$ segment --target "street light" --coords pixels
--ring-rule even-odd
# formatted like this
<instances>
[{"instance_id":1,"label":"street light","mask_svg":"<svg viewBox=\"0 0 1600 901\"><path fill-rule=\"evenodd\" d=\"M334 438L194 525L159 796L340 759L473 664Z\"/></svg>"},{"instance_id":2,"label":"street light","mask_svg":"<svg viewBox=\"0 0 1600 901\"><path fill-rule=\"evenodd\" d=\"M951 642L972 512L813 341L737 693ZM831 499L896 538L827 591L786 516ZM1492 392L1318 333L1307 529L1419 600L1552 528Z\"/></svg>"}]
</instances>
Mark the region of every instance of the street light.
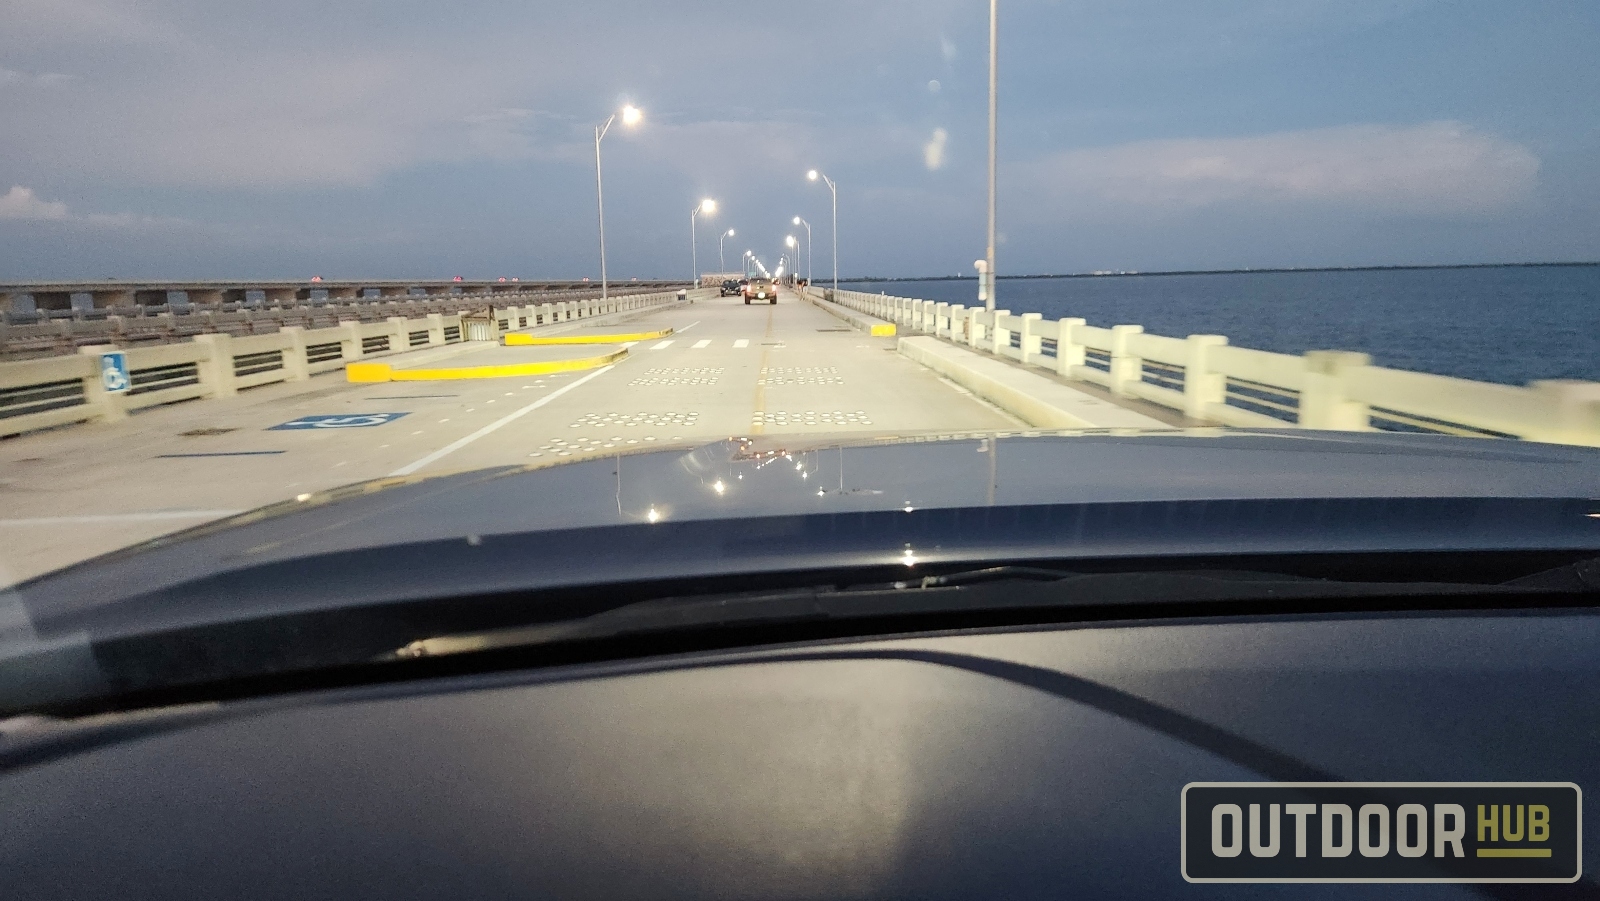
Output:
<instances>
[{"instance_id":1,"label":"street light","mask_svg":"<svg viewBox=\"0 0 1600 901\"><path fill-rule=\"evenodd\" d=\"M836 184L827 176L814 169L809 171L807 176L809 180L815 181L820 178L829 187L832 198L832 215L833 267L834 271L833 280L833 288L836 293L838 289L837 223L837 197Z\"/></svg>"},{"instance_id":2,"label":"street light","mask_svg":"<svg viewBox=\"0 0 1600 901\"><path fill-rule=\"evenodd\" d=\"M715 200L707 198L691 210L691 223L692 271L691 285L698 288L699 276L697 258L697 236L695 228L695 223L699 214L703 213L709 216L715 213L717 205Z\"/></svg>"},{"instance_id":3,"label":"street light","mask_svg":"<svg viewBox=\"0 0 1600 901\"><path fill-rule=\"evenodd\" d=\"M791 249L790 255L793 273L797 274L800 270L798 255L796 250L798 242L795 236L790 235L785 238L786 245Z\"/></svg>"},{"instance_id":4,"label":"street light","mask_svg":"<svg viewBox=\"0 0 1600 901\"><path fill-rule=\"evenodd\" d=\"M605 245L602 167L601 162L601 142L618 116L614 113L603 124L595 126L595 144L599 230L600 258L602 282L602 300L608 296L608 286ZM627 105L620 111L624 125L630 127L638 124L642 118L642 111L631 105Z\"/></svg>"},{"instance_id":5,"label":"street light","mask_svg":"<svg viewBox=\"0 0 1600 901\"><path fill-rule=\"evenodd\" d=\"M725 258L723 252L723 245L726 237L735 236L735 230L730 229L719 238L719 266L721 271L725 273L726 271Z\"/></svg>"},{"instance_id":6,"label":"street light","mask_svg":"<svg viewBox=\"0 0 1600 901\"><path fill-rule=\"evenodd\" d=\"M989 161L988 176L989 182L986 266L987 276L980 275L980 280L986 278L988 289L984 294L986 310L994 311L996 302L995 290L996 268L995 264L996 222L997 138L998 114L997 106L998 58L998 0L990 0L989 127Z\"/></svg>"},{"instance_id":7,"label":"street light","mask_svg":"<svg viewBox=\"0 0 1600 901\"><path fill-rule=\"evenodd\" d=\"M814 258L811 228L808 222L798 215L793 218L793 224L805 226L806 232L806 245L807 277L808 285L814 277Z\"/></svg>"}]
</instances>

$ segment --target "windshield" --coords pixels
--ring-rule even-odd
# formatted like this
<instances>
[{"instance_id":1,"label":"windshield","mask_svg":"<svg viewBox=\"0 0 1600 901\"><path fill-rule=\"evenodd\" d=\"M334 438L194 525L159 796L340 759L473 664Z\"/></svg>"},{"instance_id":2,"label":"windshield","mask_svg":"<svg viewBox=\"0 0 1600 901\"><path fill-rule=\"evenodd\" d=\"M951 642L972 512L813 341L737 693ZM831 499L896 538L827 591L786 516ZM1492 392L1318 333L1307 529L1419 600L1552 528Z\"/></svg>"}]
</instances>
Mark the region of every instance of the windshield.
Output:
<instances>
[{"instance_id":1,"label":"windshield","mask_svg":"<svg viewBox=\"0 0 1600 901\"><path fill-rule=\"evenodd\" d=\"M1587 0L1511 5L1418 2L1012 3L955 3L832 3L749 16L715 4L404 4L19 0L0 15L0 659L82 631L192 628L238 617L463 595L679 579L628 601L691 593L696 579L772 577L763 589L879 586L1002 567L1108 571L1175 555L1268 576L1502 586L1600 553L1600 105L1600 23ZM1287 555L1444 554L1412 573L1281 563ZM440 634L523 625L503 617L429 619ZM389 575L367 577L347 554L380 555ZM1472 553L1524 555L1456 573ZM377 644L426 638L398 628Z\"/></svg>"}]
</instances>

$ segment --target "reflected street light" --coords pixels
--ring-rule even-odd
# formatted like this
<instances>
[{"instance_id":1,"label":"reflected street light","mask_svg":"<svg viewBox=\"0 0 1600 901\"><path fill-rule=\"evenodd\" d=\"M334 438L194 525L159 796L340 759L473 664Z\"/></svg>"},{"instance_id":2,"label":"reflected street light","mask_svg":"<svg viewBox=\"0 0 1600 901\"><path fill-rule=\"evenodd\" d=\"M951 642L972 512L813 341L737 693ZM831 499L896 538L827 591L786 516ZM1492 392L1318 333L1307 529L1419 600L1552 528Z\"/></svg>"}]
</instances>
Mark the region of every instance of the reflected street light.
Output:
<instances>
[{"instance_id":1,"label":"reflected street light","mask_svg":"<svg viewBox=\"0 0 1600 901\"><path fill-rule=\"evenodd\" d=\"M807 176L809 180L815 181L820 178L830 189L832 197L832 223L833 263L833 290L837 293L838 285L837 225L837 194L835 181L814 169L809 171Z\"/></svg>"},{"instance_id":2,"label":"reflected street light","mask_svg":"<svg viewBox=\"0 0 1600 901\"><path fill-rule=\"evenodd\" d=\"M719 266L722 273L726 272L725 258L723 250L724 241L726 237L735 236L735 230L730 229L719 238Z\"/></svg>"},{"instance_id":3,"label":"reflected street light","mask_svg":"<svg viewBox=\"0 0 1600 901\"><path fill-rule=\"evenodd\" d=\"M799 216L795 216L792 224L804 226L806 230L806 260L808 285L814 278L814 258L811 228L808 222Z\"/></svg>"},{"instance_id":4,"label":"reflected street light","mask_svg":"<svg viewBox=\"0 0 1600 901\"><path fill-rule=\"evenodd\" d=\"M608 297L608 284L605 247L602 167L601 160L601 142L618 116L613 113L602 125L595 126L595 145L597 188L597 203L598 209L602 299ZM638 124L642 118L642 111L631 105L626 105L620 113L624 125L630 127Z\"/></svg>"},{"instance_id":5,"label":"reflected street light","mask_svg":"<svg viewBox=\"0 0 1600 901\"><path fill-rule=\"evenodd\" d=\"M707 198L701 201L691 212L692 277L691 282L692 287L699 287L700 276L697 261L697 247L696 218L702 213L709 216L715 213L717 205L715 200Z\"/></svg>"}]
</instances>

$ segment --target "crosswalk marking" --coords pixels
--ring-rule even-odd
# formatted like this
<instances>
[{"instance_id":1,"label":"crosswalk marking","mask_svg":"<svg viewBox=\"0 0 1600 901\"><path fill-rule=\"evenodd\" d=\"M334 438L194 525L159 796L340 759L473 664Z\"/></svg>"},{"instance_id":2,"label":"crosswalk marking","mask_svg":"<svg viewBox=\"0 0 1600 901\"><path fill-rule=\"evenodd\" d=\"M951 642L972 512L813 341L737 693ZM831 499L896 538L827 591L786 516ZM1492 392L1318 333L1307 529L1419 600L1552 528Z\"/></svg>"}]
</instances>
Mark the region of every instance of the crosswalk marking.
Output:
<instances>
[{"instance_id":1,"label":"crosswalk marking","mask_svg":"<svg viewBox=\"0 0 1600 901\"><path fill-rule=\"evenodd\" d=\"M703 349L709 346L711 343L711 339L703 339L693 344L692 349Z\"/></svg>"},{"instance_id":2,"label":"crosswalk marking","mask_svg":"<svg viewBox=\"0 0 1600 901\"><path fill-rule=\"evenodd\" d=\"M674 343L673 339L668 339L659 342L651 347L650 350L662 350L668 347Z\"/></svg>"},{"instance_id":3,"label":"crosswalk marking","mask_svg":"<svg viewBox=\"0 0 1600 901\"><path fill-rule=\"evenodd\" d=\"M734 343L734 348L745 348L749 346L749 339L737 339Z\"/></svg>"}]
</instances>

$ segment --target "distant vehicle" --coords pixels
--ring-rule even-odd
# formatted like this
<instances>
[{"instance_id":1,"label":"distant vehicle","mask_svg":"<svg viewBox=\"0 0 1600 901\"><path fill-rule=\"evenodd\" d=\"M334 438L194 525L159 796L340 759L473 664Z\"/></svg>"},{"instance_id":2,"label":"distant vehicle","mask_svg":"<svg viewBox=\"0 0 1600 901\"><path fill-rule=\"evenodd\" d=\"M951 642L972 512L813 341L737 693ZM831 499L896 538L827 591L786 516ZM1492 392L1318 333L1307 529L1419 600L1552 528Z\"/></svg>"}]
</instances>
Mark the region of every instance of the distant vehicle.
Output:
<instances>
[{"instance_id":1,"label":"distant vehicle","mask_svg":"<svg viewBox=\"0 0 1600 901\"><path fill-rule=\"evenodd\" d=\"M742 291L740 280L730 279L722 281L719 292L719 297L738 296Z\"/></svg>"},{"instance_id":2,"label":"distant vehicle","mask_svg":"<svg viewBox=\"0 0 1600 901\"><path fill-rule=\"evenodd\" d=\"M777 304L777 287L770 278L751 278L744 289L744 304L751 304L753 300L767 300L771 304Z\"/></svg>"}]
</instances>

